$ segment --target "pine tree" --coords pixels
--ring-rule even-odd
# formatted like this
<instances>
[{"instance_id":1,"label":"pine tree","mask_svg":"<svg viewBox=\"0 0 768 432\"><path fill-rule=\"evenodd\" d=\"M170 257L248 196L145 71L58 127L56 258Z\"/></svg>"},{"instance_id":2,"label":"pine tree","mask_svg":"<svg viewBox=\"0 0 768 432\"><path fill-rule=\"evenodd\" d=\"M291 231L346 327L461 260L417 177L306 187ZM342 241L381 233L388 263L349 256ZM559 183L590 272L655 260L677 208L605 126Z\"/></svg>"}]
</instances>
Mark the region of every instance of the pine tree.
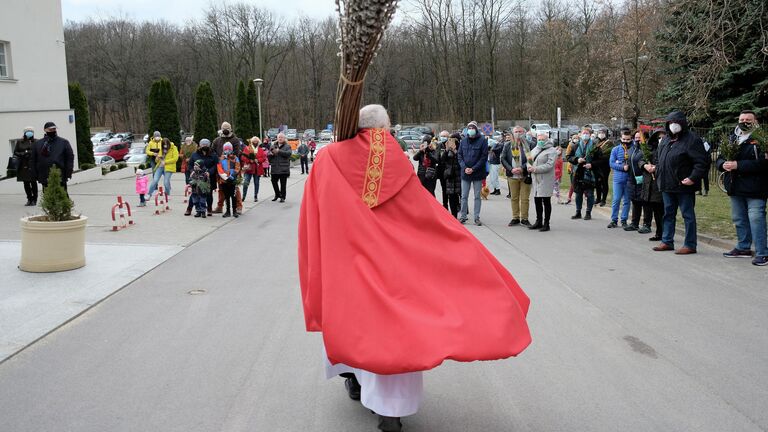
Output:
<instances>
[{"instance_id":1,"label":"pine tree","mask_svg":"<svg viewBox=\"0 0 768 432\"><path fill-rule=\"evenodd\" d=\"M259 126L259 111L257 90L254 82L250 79L248 86L247 95L248 107L250 112L251 124L253 132L253 135L257 135L260 133Z\"/></svg>"},{"instance_id":2,"label":"pine tree","mask_svg":"<svg viewBox=\"0 0 768 432\"><path fill-rule=\"evenodd\" d=\"M253 129L251 123L251 114L249 107L245 85L242 80L238 82L237 91L237 95L235 111L235 119L234 117L235 124L233 125L236 135L245 141L249 139L253 136Z\"/></svg>"},{"instance_id":3,"label":"pine tree","mask_svg":"<svg viewBox=\"0 0 768 432\"><path fill-rule=\"evenodd\" d=\"M170 82L166 77L154 82L150 91L148 102L148 132L150 135L155 131L159 131L164 138L168 138L173 142L179 144L181 139L180 134L180 126L178 110L173 89Z\"/></svg>"},{"instance_id":4,"label":"pine tree","mask_svg":"<svg viewBox=\"0 0 768 432\"><path fill-rule=\"evenodd\" d=\"M70 198L62 185L62 175L61 171L58 167L54 166L49 170L48 183L43 191L43 195L41 203L41 208L46 215L48 221L56 222L72 220L71 211L74 205L73 201Z\"/></svg>"},{"instance_id":5,"label":"pine tree","mask_svg":"<svg viewBox=\"0 0 768 432\"><path fill-rule=\"evenodd\" d=\"M87 164L94 164L93 144L90 140L90 124L88 103L83 90L79 83L69 83L69 92L70 108L74 110L78 160L79 165Z\"/></svg>"},{"instance_id":6,"label":"pine tree","mask_svg":"<svg viewBox=\"0 0 768 432\"><path fill-rule=\"evenodd\" d=\"M195 101L196 111L194 127L195 140L199 142L203 137L212 141L217 137L217 118L218 120L213 92L209 81L203 81L198 84Z\"/></svg>"}]
</instances>

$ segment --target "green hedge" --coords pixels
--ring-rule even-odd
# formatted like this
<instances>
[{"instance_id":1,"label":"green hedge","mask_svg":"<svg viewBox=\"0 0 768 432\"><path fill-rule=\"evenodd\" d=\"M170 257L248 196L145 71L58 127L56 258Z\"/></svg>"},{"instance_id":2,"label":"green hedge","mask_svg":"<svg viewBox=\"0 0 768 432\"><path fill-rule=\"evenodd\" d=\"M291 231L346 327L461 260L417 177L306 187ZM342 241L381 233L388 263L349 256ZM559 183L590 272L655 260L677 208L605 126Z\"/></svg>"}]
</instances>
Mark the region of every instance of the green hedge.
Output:
<instances>
[{"instance_id":1,"label":"green hedge","mask_svg":"<svg viewBox=\"0 0 768 432\"><path fill-rule=\"evenodd\" d=\"M80 169L84 171L90 169L94 168L96 165L92 163L84 163L80 164Z\"/></svg>"}]
</instances>

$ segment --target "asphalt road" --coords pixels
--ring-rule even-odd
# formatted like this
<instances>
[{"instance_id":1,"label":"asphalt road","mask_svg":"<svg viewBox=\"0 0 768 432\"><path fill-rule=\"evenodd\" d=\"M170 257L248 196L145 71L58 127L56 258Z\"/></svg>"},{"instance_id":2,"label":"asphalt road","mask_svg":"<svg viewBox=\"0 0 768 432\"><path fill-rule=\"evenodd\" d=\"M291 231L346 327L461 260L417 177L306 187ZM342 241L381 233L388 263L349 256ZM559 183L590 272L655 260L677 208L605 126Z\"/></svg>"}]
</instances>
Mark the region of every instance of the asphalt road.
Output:
<instances>
[{"instance_id":1,"label":"asphalt road","mask_svg":"<svg viewBox=\"0 0 768 432\"><path fill-rule=\"evenodd\" d=\"M504 361L464 364L449 362L425 374L425 399L419 414L403 420L408 431L767 431L768 419L768 273L744 260L724 260L717 249L702 246L698 255L682 257L651 251L646 236L605 229L606 218L575 222L567 219L574 207L555 205L551 233L532 232L521 227L506 228L510 208L502 196L483 203L484 227L467 227L509 268L533 300L529 316L534 342L520 357ZM375 418L363 407L347 398L340 379L327 381L322 377L320 336L304 332L296 265L296 230L302 181L289 188L287 204L261 201L239 219L222 226L100 304L0 366L0 432L35 431L375 431Z\"/></svg>"}]
</instances>

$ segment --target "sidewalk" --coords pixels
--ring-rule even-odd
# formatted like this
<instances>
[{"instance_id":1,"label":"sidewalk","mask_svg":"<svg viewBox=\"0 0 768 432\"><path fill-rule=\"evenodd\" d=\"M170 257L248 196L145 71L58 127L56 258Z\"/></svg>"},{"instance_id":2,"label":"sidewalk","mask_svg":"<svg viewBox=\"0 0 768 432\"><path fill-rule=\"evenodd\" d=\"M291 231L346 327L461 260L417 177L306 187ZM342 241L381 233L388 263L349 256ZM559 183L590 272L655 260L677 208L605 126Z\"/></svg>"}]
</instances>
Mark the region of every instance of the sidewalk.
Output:
<instances>
[{"instance_id":1,"label":"sidewalk","mask_svg":"<svg viewBox=\"0 0 768 432\"><path fill-rule=\"evenodd\" d=\"M222 218L220 214L204 219L183 216L186 206L184 202L184 174L174 174L172 181L171 211L155 216L153 203L138 209L138 198L134 192L134 178L123 175L119 172L94 181L73 185L68 189L75 204L74 212L86 215L90 218L86 233L86 267L68 272L35 274L20 271L17 267L20 256L21 236L18 220L22 217L41 213L39 206L35 208L23 206L25 199L22 184L11 180L3 181L0 190L0 278L3 282L0 286L0 363L108 297L214 231L234 220ZM117 194L132 206L134 225L116 232L112 231L111 207L116 203ZM260 178L260 199L268 201L274 195L268 178ZM250 186L249 198L243 204L244 218L263 202L253 203L253 185ZM288 184L303 180L297 172Z\"/></svg>"}]
</instances>

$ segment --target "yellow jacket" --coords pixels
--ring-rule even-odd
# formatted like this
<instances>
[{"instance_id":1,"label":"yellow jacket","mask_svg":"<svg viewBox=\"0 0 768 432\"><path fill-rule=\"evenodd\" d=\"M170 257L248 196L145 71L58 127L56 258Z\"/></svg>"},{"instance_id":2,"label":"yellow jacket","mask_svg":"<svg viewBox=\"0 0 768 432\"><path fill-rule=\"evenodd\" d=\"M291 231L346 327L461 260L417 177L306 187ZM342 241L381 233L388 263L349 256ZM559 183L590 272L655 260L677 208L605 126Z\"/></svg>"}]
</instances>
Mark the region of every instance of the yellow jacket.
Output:
<instances>
[{"instance_id":1,"label":"yellow jacket","mask_svg":"<svg viewBox=\"0 0 768 432\"><path fill-rule=\"evenodd\" d=\"M145 149L145 152L149 158L155 158L161 151L162 143L162 139L156 141L154 138L149 140Z\"/></svg>"},{"instance_id":2,"label":"yellow jacket","mask_svg":"<svg viewBox=\"0 0 768 432\"><path fill-rule=\"evenodd\" d=\"M179 153L177 148L173 142L171 145L169 151L165 154L164 161L165 172L176 172L177 161L179 157Z\"/></svg>"}]
</instances>

